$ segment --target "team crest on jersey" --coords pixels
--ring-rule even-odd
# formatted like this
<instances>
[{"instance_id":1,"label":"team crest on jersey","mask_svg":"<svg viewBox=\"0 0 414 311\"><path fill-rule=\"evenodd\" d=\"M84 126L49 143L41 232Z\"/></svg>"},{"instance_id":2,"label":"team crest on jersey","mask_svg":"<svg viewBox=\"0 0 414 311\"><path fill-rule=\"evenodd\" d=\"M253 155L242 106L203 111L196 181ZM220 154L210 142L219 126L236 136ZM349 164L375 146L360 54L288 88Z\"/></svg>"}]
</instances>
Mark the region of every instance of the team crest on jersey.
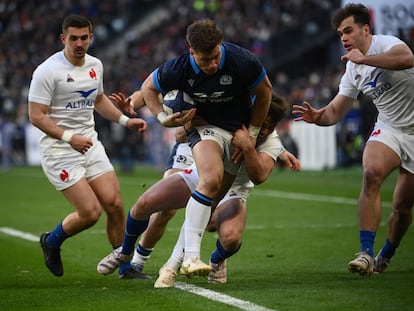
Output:
<instances>
[{"instance_id":1,"label":"team crest on jersey","mask_svg":"<svg viewBox=\"0 0 414 311\"><path fill-rule=\"evenodd\" d=\"M94 69L92 67L90 71L89 70L89 75L91 78L96 80L97 79L97 75Z\"/></svg>"},{"instance_id":2,"label":"team crest on jersey","mask_svg":"<svg viewBox=\"0 0 414 311\"><path fill-rule=\"evenodd\" d=\"M67 80L65 80L69 83L70 82L74 82L75 81L71 76L70 74L67 74Z\"/></svg>"},{"instance_id":3,"label":"team crest on jersey","mask_svg":"<svg viewBox=\"0 0 414 311\"><path fill-rule=\"evenodd\" d=\"M228 75L223 75L220 79L220 84L223 85L231 85L232 83L232 77Z\"/></svg>"}]
</instances>

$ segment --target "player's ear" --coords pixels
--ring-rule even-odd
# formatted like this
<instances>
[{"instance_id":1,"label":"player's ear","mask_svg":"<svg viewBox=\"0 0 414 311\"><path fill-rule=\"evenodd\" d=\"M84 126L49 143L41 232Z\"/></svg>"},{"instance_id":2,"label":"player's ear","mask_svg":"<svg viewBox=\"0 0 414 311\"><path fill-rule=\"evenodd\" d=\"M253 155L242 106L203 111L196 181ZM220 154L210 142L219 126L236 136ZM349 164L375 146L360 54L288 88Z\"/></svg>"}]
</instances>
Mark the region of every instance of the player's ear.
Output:
<instances>
[{"instance_id":1,"label":"player's ear","mask_svg":"<svg viewBox=\"0 0 414 311\"><path fill-rule=\"evenodd\" d=\"M60 39L63 44L65 44L65 38L66 38L65 34L61 33L60 35Z\"/></svg>"}]
</instances>

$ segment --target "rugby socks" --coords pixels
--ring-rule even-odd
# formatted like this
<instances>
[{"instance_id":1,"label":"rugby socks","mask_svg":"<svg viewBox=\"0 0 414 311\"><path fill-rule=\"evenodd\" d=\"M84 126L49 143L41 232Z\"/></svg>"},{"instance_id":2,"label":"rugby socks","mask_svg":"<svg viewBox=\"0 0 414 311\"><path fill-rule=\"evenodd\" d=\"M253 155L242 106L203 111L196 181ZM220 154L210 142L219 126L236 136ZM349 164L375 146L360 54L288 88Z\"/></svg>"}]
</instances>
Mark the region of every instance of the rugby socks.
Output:
<instances>
[{"instance_id":1,"label":"rugby socks","mask_svg":"<svg viewBox=\"0 0 414 311\"><path fill-rule=\"evenodd\" d=\"M388 258L389 259L393 257L396 251L396 247L397 249L398 245L393 245L387 238L385 244L381 250L379 255L384 258Z\"/></svg>"},{"instance_id":2,"label":"rugby socks","mask_svg":"<svg viewBox=\"0 0 414 311\"><path fill-rule=\"evenodd\" d=\"M206 227L209 221L211 212L211 207L213 199L205 196L197 191L194 191L186 206L185 219L185 225L184 229L185 237L185 250L184 261L190 258L195 257L200 257L200 251L202 238Z\"/></svg>"},{"instance_id":3,"label":"rugby socks","mask_svg":"<svg viewBox=\"0 0 414 311\"><path fill-rule=\"evenodd\" d=\"M223 262L225 259L230 257L239 251L241 244L239 246L235 251L226 251L221 244L219 239L217 239L216 244L216 248L211 255L210 260L213 263L217 264Z\"/></svg>"},{"instance_id":4,"label":"rugby socks","mask_svg":"<svg viewBox=\"0 0 414 311\"><path fill-rule=\"evenodd\" d=\"M128 213L125 232L122 247L122 253L125 254L130 254L134 251L135 245L136 242L139 236L140 235L145 231L148 225L149 221L149 219L145 220L137 220L131 217L130 212L128 212Z\"/></svg>"},{"instance_id":5,"label":"rugby socks","mask_svg":"<svg viewBox=\"0 0 414 311\"><path fill-rule=\"evenodd\" d=\"M184 258L184 243L185 245L184 236L184 230L185 224L183 223L181 227L180 234L177 241L175 245L172 253L170 257L165 265L170 268L174 271L177 272L181 266L182 263Z\"/></svg>"},{"instance_id":6,"label":"rugby socks","mask_svg":"<svg viewBox=\"0 0 414 311\"><path fill-rule=\"evenodd\" d=\"M376 235L376 233L374 232L362 230L360 230L360 237L361 251L364 252L368 253L371 257L374 257L373 250L374 243Z\"/></svg>"},{"instance_id":7,"label":"rugby socks","mask_svg":"<svg viewBox=\"0 0 414 311\"><path fill-rule=\"evenodd\" d=\"M132 260L131 259L131 264L135 266L139 267L140 270L142 270L145 264L148 260L150 257L153 250L152 248L150 249L143 248L139 243L137 247Z\"/></svg>"},{"instance_id":8,"label":"rugby socks","mask_svg":"<svg viewBox=\"0 0 414 311\"><path fill-rule=\"evenodd\" d=\"M70 236L65 233L62 226L62 222L57 225L57 226L49 235L46 241L47 245L53 248L60 248L61 244Z\"/></svg>"}]
</instances>

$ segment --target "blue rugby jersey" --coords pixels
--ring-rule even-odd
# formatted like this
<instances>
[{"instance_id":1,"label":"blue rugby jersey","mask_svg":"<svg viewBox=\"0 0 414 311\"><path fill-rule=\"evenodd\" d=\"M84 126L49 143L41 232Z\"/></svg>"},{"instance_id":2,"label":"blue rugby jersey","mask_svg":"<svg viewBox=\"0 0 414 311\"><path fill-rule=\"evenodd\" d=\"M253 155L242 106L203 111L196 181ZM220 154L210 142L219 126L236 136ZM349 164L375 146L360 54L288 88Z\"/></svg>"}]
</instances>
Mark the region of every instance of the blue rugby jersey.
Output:
<instances>
[{"instance_id":1,"label":"blue rugby jersey","mask_svg":"<svg viewBox=\"0 0 414 311\"><path fill-rule=\"evenodd\" d=\"M248 125L250 118L252 89L262 82L266 75L266 71L257 57L250 51L234 44L226 42L221 45L222 58L221 58L218 71L213 75L207 75L201 71L188 51L184 53L180 56L171 60L167 61L154 71L153 76L153 81L159 92L164 94L170 90L179 89L184 91L190 95L197 104L197 115L201 116L207 123L232 132L241 127L242 124Z\"/></svg>"}]
</instances>

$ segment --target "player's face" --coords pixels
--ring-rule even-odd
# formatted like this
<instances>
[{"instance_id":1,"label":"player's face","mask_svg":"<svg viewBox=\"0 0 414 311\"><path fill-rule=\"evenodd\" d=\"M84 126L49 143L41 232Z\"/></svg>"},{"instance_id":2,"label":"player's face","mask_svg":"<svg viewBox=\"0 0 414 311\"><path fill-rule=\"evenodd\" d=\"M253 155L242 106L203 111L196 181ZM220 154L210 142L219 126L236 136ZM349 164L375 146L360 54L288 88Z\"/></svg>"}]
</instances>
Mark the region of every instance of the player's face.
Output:
<instances>
[{"instance_id":1,"label":"player's face","mask_svg":"<svg viewBox=\"0 0 414 311\"><path fill-rule=\"evenodd\" d=\"M257 145L259 145L263 143L269 135L273 132L275 128L275 124L271 117L267 117L264 121L262 125L261 129L257 138Z\"/></svg>"},{"instance_id":2,"label":"player's face","mask_svg":"<svg viewBox=\"0 0 414 311\"><path fill-rule=\"evenodd\" d=\"M221 59L221 45L217 45L212 51L208 53L198 52L194 51L191 47L190 49L190 53L194 58L195 61L198 66L204 73L208 75L212 75L216 73Z\"/></svg>"},{"instance_id":3,"label":"player's face","mask_svg":"<svg viewBox=\"0 0 414 311\"><path fill-rule=\"evenodd\" d=\"M92 34L90 32L88 27L81 28L73 27L69 27L65 33L61 35L61 39L65 46L65 54L71 62L77 62L83 59L89 47L92 38Z\"/></svg>"},{"instance_id":4,"label":"player's face","mask_svg":"<svg viewBox=\"0 0 414 311\"><path fill-rule=\"evenodd\" d=\"M369 26L367 25L361 26L355 23L353 15L341 21L343 22L339 25L337 29L337 33L341 39L343 46L348 53L353 49L359 49L364 55L368 49L369 45L369 41L367 40L369 33Z\"/></svg>"}]
</instances>

